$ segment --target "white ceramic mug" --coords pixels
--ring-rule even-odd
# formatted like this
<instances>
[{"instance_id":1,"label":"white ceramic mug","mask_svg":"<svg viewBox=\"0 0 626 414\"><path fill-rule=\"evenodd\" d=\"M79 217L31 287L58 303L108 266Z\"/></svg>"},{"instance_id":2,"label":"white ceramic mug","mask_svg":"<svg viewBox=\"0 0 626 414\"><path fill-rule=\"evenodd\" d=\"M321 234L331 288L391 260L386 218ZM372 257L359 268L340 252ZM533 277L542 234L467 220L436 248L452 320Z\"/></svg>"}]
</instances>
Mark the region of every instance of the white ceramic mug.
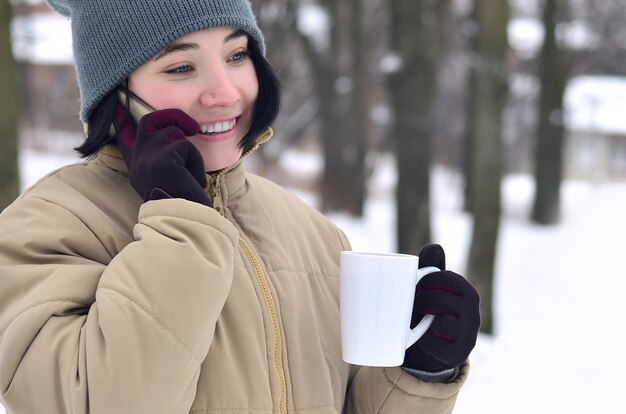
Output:
<instances>
[{"instance_id":1,"label":"white ceramic mug","mask_svg":"<svg viewBox=\"0 0 626 414\"><path fill-rule=\"evenodd\" d=\"M428 329L434 319L434 315L426 315L412 331L410 327L416 284L424 275L440 270L435 267L418 268L419 262L418 256L402 254L384 254L343 251L340 257L340 296L342 351L344 361L356 365L392 367L402 365L406 348L414 344Z\"/></svg>"}]
</instances>

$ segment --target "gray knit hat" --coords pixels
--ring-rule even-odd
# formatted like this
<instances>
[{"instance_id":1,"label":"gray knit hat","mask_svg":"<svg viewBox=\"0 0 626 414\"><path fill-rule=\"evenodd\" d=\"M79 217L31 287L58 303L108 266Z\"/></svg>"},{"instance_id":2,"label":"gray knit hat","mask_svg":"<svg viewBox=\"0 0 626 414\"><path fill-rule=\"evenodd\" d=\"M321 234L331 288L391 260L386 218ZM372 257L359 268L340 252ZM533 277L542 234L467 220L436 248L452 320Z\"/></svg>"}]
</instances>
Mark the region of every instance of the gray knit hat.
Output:
<instances>
[{"instance_id":1,"label":"gray knit hat","mask_svg":"<svg viewBox=\"0 0 626 414\"><path fill-rule=\"evenodd\" d=\"M264 55L265 49L263 35L258 27L250 5L249 0L46 0L52 8L71 19L74 57L81 97L80 119L85 122L103 97L115 88L136 69L170 43L187 34L208 28L225 26L242 29L255 40Z\"/></svg>"}]
</instances>

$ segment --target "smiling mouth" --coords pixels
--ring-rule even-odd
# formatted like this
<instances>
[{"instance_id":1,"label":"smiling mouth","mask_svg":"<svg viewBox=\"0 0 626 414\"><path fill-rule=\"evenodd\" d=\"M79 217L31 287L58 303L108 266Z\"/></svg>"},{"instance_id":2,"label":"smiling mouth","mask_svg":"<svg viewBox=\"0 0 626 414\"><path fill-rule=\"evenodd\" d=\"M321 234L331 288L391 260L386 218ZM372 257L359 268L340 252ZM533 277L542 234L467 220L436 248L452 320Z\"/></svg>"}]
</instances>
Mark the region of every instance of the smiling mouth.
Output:
<instances>
[{"instance_id":1,"label":"smiling mouth","mask_svg":"<svg viewBox=\"0 0 626 414\"><path fill-rule=\"evenodd\" d=\"M237 122L238 117L233 119L229 120L212 123L206 124L202 124L200 127L200 133L207 135L215 135L227 132L233 129Z\"/></svg>"}]
</instances>

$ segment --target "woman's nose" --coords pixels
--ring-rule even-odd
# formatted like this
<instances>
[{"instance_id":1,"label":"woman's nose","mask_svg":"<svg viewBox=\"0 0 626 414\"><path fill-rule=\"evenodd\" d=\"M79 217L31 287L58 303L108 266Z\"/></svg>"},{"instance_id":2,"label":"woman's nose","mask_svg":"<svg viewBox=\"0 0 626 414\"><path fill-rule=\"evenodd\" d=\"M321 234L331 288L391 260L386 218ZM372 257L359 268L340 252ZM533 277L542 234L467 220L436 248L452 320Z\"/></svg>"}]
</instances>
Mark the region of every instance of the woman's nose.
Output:
<instances>
[{"instance_id":1,"label":"woman's nose","mask_svg":"<svg viewBox=\"0 0 626 414\"><path fill-rule=\"evenodd\" d=\"M205 107L218 106L230 107L235 104L241 98L241 94L237 87L235 86L225 70L224 70L214 72L208 76L210 78L206 80L204 90L200 97L201 102Z\"/></svg>"}]
</instances>

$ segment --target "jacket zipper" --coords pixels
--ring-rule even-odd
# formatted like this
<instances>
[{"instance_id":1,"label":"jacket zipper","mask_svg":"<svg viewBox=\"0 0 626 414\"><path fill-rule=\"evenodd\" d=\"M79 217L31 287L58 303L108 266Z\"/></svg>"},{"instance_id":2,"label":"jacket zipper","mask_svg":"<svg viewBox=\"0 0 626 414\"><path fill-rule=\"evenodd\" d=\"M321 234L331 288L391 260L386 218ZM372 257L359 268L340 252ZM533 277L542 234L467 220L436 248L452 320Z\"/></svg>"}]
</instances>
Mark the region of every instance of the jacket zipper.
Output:
<instances>
[{"instance_id":1,"label":"jacket zipper","mask_svg":"<svg viewBox=\"0 0 626 414\"><path fill-rule=\"evenodd\" d=\"M280 387L279 413L283 414L287 414L286 395L286 382L284 370L282 362L282 342L277 309L266 277L264 273L257 255L248 242L240 237L239 242L243 248L254 268L257 279L263 291L266 304L269 310L272 321L272 328L274 340L274 365L279 379ZM209 177L210 182L208 188L213 204L213 209L224 217L224 207L219 182L219 178L224 174L217 174Z\"/></svg>"},{"instance_id":2,"label":"jacket zipper","mask_svg":"<svg viewBox=\"0 0 626 414\"><path fill-rule=\"evenodd\" d=\"M208 182L208 186L207 190L212 200L214 210L223 216L225 215L222 194L221 196L220 181L220 177L223 177L226 172L232 168L232 166L217 171L210 174L207 173ZM262 144L271 138L273 132L271 128L266 128L268 129L259 136L258 136L253 146L249 148L241 155L240 160L258 148Z\"/></svg>"},{"instance_id":3,"label":"jacket zipper","mask_svg":"<svg viewBox=\"0 0 626 414\"><path fill-rule=\"evenodd\" d=\"M209 194L211 198L213 205L214 210L223 216L224 216L224 209L223 200L221 194L221 190L219 184L219 178L222 174L217 175L209 177Z\"/></svg>"},{"instance_id":4,"label":"jacket zipper","mask_svg":"<svg viewBox=\"0 0 626 414\"><path fill-rule=\"evenodd\" d=\"M248 256L254 267L257 278L262 288L265 298L266 304L269 309L271 315L274 338L274 364L280 383L280 400L279 405L281 414L287 414L286 397L286 382L284 370L282 362L282 342L278 318L278 314L274 300L270 289L269 284L260 264L258 257L248 242L240 237L239 242Z\"/></svg>"}]
</instances>

